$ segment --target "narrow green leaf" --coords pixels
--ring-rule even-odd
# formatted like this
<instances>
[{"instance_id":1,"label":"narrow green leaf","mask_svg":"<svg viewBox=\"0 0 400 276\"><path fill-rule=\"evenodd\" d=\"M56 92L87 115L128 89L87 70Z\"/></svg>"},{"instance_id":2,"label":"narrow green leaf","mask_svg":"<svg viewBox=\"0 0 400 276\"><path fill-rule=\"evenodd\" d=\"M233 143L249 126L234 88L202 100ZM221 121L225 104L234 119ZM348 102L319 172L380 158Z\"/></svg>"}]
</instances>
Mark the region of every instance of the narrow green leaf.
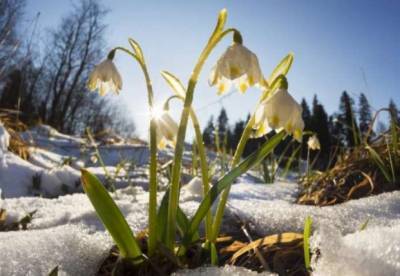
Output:
<instances>
[{"instance_id":1,"label":"narrow green leaf","mask_svg":"<svg viewBox=\"0 0 400 276\"><path fill-rule=\"evenodd\" d=\"M284 170L282 174L282 177L286 177L286 176L288 173L293 162L295 157L301 148L301 143L293 152L290 157L288 161L286 162Z\"/></svg>"},{"instance_id":2,"label":"narrow green leaf","mask_svg":"<svg viewBox=\"0 0 400 276\"><path fill-rule=\"evenodd\" d=\"M359 231L361 231L365 230L369 222L369 218L360 226Z\"/></svg>"},{"instance_id":3,"label":"narrow green leaf","mask_svg":"<svg viewBox=\"0 0 400 276\"><path fill-rule=\"evenodd\" d=\"M218 16L218 20L215 28L211 37L212 38L217 34L223 31L226 22L227 16L227 11L226 9L222 9L219 14Z\"/></svg>"},{"instance_id":4,"label":"narrow green leaf","mask_svg":"<svg viewBox=\"0 0 400 276\"><path fill-rule=\"evenodd\" d=\"M268 84L271 85L271 84L278 76L282 75L286 76L290 69L294 59L294 57L293 53L289 53L286 57L281 60L281 61L275 68L271 74L268 80Z\"/></svg>"},{"instance_id":5,"label":"narrow green leaf","mask_svg":"<svg viewBox=\"0 0 400 276\"><path fill-rule=\"evenodd\" d=\"M87 170L83 169L81 171L81 178L84 190L91 202L98 216L112 237L119 249L122 257L127 258L139 258L142 254L139 246L128 224L120 210L105 188L97 178Z\"/></svg>"},{"instance_id":6,"label":"narrow green leaf","mask_svg":"<svg viewBox=\"0 0 400 276\"><path fill-rule=\"evenodd\" d=\"M175 94L180 97L184 99L186 94L186 90L184 86L180 80L175 76L171 73L167 71L162 71L161 74L162 76L166 81L172 89Z\"/></svg>"},{"instance_id":7,"label":"narrow green leaf","mask_svg":"<svg viewBox=\"0 0 400 276\"><path fill-rule=\"evenodd\" d=\"M53 268L48 275L49 276L58 276L58 266L57 266Z\"/></svg>"},{"instance_id":8,"label":"narrow green leaf","mask_svg":"<svg viewBox=\"0 0 400 276\"><path fill-rule=\"evenodd\" d=\"M309 241L311 233L312 223L312 219L309 215L305 220L303 237L304 257L305 265L308 271L311 267L310 254L310 241Z\"/></svg>"},{"instance_id":9,"label":"narrow green leaf","mask_svg":"<svg viewBox=\"0 0 400 276\"><path fill-rule=\"evenodd\" d=\"M371 147L368 145L367 144L366 148L370 153L371 156L381 171L384 175L387 181L391 183L393 182L393 180L390 175L383 161L380 157L378 153Z\"/></svg>"},{"instance_id":10,"label":"narrow green leaf","mask_svg":"<svg viewBox=\"0 0 400 276\"><path fill-rule=\"evenodd\" d=\"M143 52L138 42L137 42L131 38L129 38L128 41L134 51L134 52L138 58L139 58L141 62L144 62L144 57Z\"/></svg>"},{"instance_id":11,"label":"narrow green leaf","mask_svg":"<svg viewBox=\"0 0 400 276\"><path fill-rule=\"evenodd\" d=\"M397 127L398 129L398 124L396 123L397 119L395 117L394 119L394 114L391 114L392 118L391 129L391 138L392 148L394 159L394 167L400 166L400 164L398 164L399 160L399 153L398 155L400 141L399 139L398 132Z\"/></svg>"},{"instance_id":12,"label":"narrow green leaf","mask_svg":"<svg viewBox=\"0 0 400 276\"><path fill-rule=\"evenodd\" d=\"M236 167L223 176L210 190L204 198L201 203L195 214L192 218L190 222L190 226L185 236L184 241L185 245L191 241L194 234L197 230L201 222L214 202L218 197L221 192L230 185L231 185L236 178L263 160L279 143L283 139L286 134L283 130L269 140L263 144L261 148L249 156L244 160Z\"/></svg>"},{"instance_id":13,"label":"narrow green leaf","mask_svg":"<svg viewBox=\"0 0 400 276\"><path fill-rule=\"evenodd\" d=\"M157 236L159 241L163 242L165 241L166 229L167 218L168 206L169 192L169 188L164 195L161 202L158 212L157 219L158 220L157 225L158 225L157 232ZM181 209L178 205L177 220L177 228L182 238L187 231L189 227L190 222L186 215ZM198 240L199 238L199 234L197 231L193 237L192 241Z\"/></svg>"}]
</instances>

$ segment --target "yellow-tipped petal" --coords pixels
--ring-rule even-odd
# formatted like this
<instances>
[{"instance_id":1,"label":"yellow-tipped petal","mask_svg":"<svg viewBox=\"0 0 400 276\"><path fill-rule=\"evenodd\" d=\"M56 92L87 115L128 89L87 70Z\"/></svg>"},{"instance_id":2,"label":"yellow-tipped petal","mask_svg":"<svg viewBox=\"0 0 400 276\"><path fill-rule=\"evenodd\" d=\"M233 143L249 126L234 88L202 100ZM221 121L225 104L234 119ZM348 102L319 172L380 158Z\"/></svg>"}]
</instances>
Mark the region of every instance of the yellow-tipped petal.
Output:
<instances>
[{"instance_id":1,"label":"yellow-tipped petal","mask_svg":"<svg viewBox=\"0 0 400 276\"><path fill-rule=\"evenodd\" d=\"M239 85L239 90L242 94L245 93L248 88L248 87L247 83L243 82L242 81Z\"/></svg>"}]
</instances>

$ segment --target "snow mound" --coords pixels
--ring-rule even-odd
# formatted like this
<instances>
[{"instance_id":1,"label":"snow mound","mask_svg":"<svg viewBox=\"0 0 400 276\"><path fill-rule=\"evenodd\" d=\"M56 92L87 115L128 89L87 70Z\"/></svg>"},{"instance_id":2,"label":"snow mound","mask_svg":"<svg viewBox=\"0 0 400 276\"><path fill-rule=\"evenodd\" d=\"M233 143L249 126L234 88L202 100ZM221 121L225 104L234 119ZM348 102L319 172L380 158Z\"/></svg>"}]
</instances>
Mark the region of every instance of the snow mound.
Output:
<instances>
[{"instance_id":1,"label":"snow mound","mask_svg":"<svg viewBox=\"0 0 400 276\"><path fill-rule=\"evenodd\" d=\"M268 272L259 273L246 269L247 268L225 265L227 266L221 267L203 267L191 270L182 270L177 272L171 275L178 276L232 276L249 276L256 275L265 276L269 276L278 275Z\"/></svg>"},{"instance_id":2,"label":"snow mound","mask_svg":"<svg viewBox=\"0 0 400 276\"><path fill-rule=\"evenodd\" d=\"M71 226L65 225L57 227L43 230L20 231L10 232L0 232L0 250L1 254L0 263L0 275L48 275L51 270L57 266L59 269L59 275L94 275L100 263L107 255L112 242L103 233L95 233L91 234L89 230L81 226Z\"/></svg>"},{"instance_id":3,"label":"snow mound","mask_svg":"<svg viewBox=\"0 0 400 276\"><path fill-rule=\"evenodd\" d=\"M50 199L34 197L17 198L3 200L2 204L0 204L0 208L6 209L10 220L18 220L25 216L28 212L36 211L33 217L31 224L29 224L29 229L42 229L54 227L61 225L85 225L97 231L104 231L104 227L98 218L89 200L85 194L73 194L71 195L61 196L55 199ZM135 232L142 230L147 226L148 194L141 189L133 187L125 191L127 194L118 193L118 195L112 194L116 203L119 207L130 225Z\"/></svg>"},{"instance_id":4,"label":"snow mound","mask_svg":"<svg viewBox=\"0 0 400 276\"><path fill-rule=\"evenodd\" d=\"M317 275L399 275L400 267L400 242L398 238L400 231L400 191L388 193L361 199L330 207L303 206L294 204L295 196L298 191L297 184L281 182L269 185L242 183L233 185L231 191L226 215L236 214L243 221L248 222L261 235L266 235L289 231L302 231L305 218L309 215L313 217L313 227L315 231L312 248L318 248L321 252L320 258L312 263ZM64 235L63 229L89 229L93 232L104 235L109 238L85 194L72 194L53 199L27 197L3 199L0 208L6 209L10 220L20 219L29 212L36 210L28 231L15 233L22 243L2 242L0 248L0 267L3 267L1 262L7 263L8 271L20 269L14 261L27 257L22 254L20 258L7 252L26 251L25 247L29 237L34 237L29 252L34 256L40 255L42 250L48 252L52 251L57 238ZM148 192L139 187L127 187L112 195L135 233L147 227ZM189 191L183 191L180 200L180 206L189 216L193 215L199 204L200 198L196 197ZM240 268L225 267L222 271L216 268L202 268L197 270L195 275L252 275ZM99 248L106 251L110 248L109 244L104 244L82 259L91 258L101 261L103 252ZM37 260L36 264L43 272L52 270L51 265L44 267L48 260ZM76 239L90 238L86 232L76 230L75 234L65 237L66 240L74 235ZM41 233L47 233L51 242L47 245L36 238ZM0 233L0 240L10 240L10 233ZM58 254L66 254L65 259L70 260L70 251L55 248L62 251ZM366 230L359 232L359 227L368 219L369 221ZM78 274L67 271L69 275L91 275L89 274ZM73 247L79 246L69 239ZM160 192L159 199L164 195ZM47 229L49 232L39 232ZM79 269L75 265L73 269Z\"/></svg>"},{"instance_id":5,"label":"snow mound","mask_svg":"<svg viewBox=\"0 0 400 276\"><path fill-rule=\"evenodd\" d=\"M400 275L400 242L399 238L400 230L400 224L392 227L372 227L367 229L343 236L337 231L326 227L319 229L312 238L311 243L314 249L318 248L322 257L318 260L313 259L313 275L320 276L348 275L359 276L390 275Z\"/></svg>"},{"instance_id":6,"label":"snow mound","mask_svg":"<svg viewBox=\"0 0 400 276\"><path fill-rule=\"evenodd\" d=\"M368 227L377 226L388 226L400 224L400 191L391 192L347 202L339 205L323 207L310 206L294 204L295 199L298 191L297 185L292 183L278 183L270 185L250 184L243 183L241 184L233 185L228 203L230 208L227 210L233 212L246 222L249 222L260 235L267 235L276 233L278 231L286 232L295 231L302 232L305 218L310 215L313 219L313 223L316 228L326 225L339 230L340 233L345 234L356 231L363 224L368 220Z\"/></svg>"}]
</instances>

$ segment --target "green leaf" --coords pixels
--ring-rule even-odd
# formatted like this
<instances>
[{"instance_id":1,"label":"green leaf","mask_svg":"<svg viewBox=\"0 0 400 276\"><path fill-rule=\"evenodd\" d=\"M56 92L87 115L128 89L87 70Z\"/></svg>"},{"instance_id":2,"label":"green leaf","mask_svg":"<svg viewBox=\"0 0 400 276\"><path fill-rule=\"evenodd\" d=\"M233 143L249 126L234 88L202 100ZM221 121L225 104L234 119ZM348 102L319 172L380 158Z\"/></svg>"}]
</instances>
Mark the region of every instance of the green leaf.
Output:
<instances>
[{"instance_id":1,"label":"green leaf","mask_svg":"<svg viewBox=\"0 0 400 276\"><path fill-rule=\"evenodd\" d=\"M286 134L284 131L281 131L263 144L262 147L242 161L238 166L234 168L226 174L214 185L212 187L202 201L194 216L192 218L190 222L190 226L185 236L184 241L185 245L191 241L194 234L198 229L201 222L214 202L218 197L221 192L226 188L231 185L236 178L260 162L279 144Z\"/></svg>"},{"instance_id":2,"label":"green leaf","mask_svg":"<svg viewBox=\"0 0 400 276\"><path fill-rule=\"evenodd\" d=\"M369 218L360 226L359 231L361 231L365 230L368 225L369 222Z\"/></svg>"},{"instance_id":3,"label":"green leaf","mask_svg":"<svg viewBox=\"0 0 400 276\"><path fill-rule=\"evenodd\" d=\"M311 267L310 262L310 241L309 241L311 233L312 223L312 218L309 216L308 216L305 221L304 228L303 239L304 253L304 257L305 265L308 270L310 270Z\"/></svg>"},{"instance_id":4,"label":"green leaf","mask_svg":"<svg viewBox=\"0 0 400 276\"><path fill-rule=\"evenodd\" d=\"M294 59L294 57L293 53L289 53L286 57L281 60L281 61L275 68L271 74L268 80L268 84L271 85L274 80L281 75L287 76L286 75L290 69Z\"/></svg>"},{"instance_id":5,"label":"green leaf","mask_svg":"<svg viewBox=\"0 0 400 276\"><path fill-rule=\"evenodd\" d=\"M138 58L139 58L141 62L144 62L144 57L143 52L138 42L137 42L131 38L129 38L128 41L134 51L134 52Z\"/></svg>"},{"instance_id":6,"label":"green leaf","mask_svg":"<svg viewBox=\"0 0 400 276\"><path fill-rule=\"evenodd\" d=\"M283 179L287 175L290 169L291 165L293 162L295 157L301 148L301 143L293 152L286 163L282 175Z\"/></svg>"},{"instance_id":7,"label":"green leaf","mask_svg":"<svg viewBox=\"0 0 400 276\"><path fill-rule=\"evenodd\" d=\"M371 147L368 145L367 144L366 149L369 151L372 158L377 165L388 182L392 183L393 181L393 180L389 173L387 168L377 152Z\"/></svg>"},{"instance_id":8,"label":"green leaf","mask_svg":"<svg viewBox=\"0 0 400 276\"><path fill-rule=\"evenodd\" d=\"M83 169L81 171L81 178L84 190L91 202L98 216L112 237L118 248L122 257L134 259L141 257L142 253L138 244L128 224L120 210L105 188L97 178L87 170Z\"/></svg>"},{"instance_id":9,"label":"green leaf","mask_svg":"<svg viewBox=\"0 0 400 276\"><path fill-rule=\"evenodd\" d=\"M218 16L218 20L215 28L211 37L212 38L217 34L222 32L224 28L226 22L227 16L227 11L226 9L222 9L219 14Z\"/></svg>"},{"instance_id":10,"label":"green leaf","mask_svg":"<svg viewBox=\"0 0 400 276\"><path fill-rule=\"evenodd\" d=\"M166 71L162 71L161 74L162 76L166 81L175 93L178 96L184 99L186 94L186 90L184 86L180 80L175 76L171 73Z\"/></svg>"},{"instance_id":11,"label":"green leaf","mask_svg":"<svg viewBox=\"0 0 400 276\"><path fill-rule=\"evenodd\" d=\"M158 240L162 242L165 241L166 230L167 218L168 207L169 193L169 188L165 193L162 199L158 212L157 218L158 222L157 223L158 227L157 230L157 234ZM189 227L189 222L190 222L186 215L181 209L178 205L177 219L177 223L179 234L180 234L182 238L187 231ZM193 237L192 241L199 240L199 235L197 231Z\"/></svg>"},{"instance_id":12,"label":"green leaf","mask_svg":"<svg viewBox=\"0 0 400 276\"><path fill-rule=\"evenodd\" d=\"M57 266L53 268L48 275L49 276L58 276L58 266Z\"/></svg>"}]
</instances>

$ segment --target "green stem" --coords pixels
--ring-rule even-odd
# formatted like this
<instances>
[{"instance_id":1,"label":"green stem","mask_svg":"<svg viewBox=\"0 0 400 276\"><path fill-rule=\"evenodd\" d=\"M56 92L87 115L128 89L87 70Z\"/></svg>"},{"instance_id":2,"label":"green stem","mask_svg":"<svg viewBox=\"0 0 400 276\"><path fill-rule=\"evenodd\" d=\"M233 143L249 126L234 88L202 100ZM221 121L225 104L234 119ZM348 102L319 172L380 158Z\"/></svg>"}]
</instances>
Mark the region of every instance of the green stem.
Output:
<instances>
[{"instance_id":1,"label":"green stem","mask_svg":"<svg viewBox=\"0 0 400 276\"><path fill-rule=\"evenodd\" d=\"M174 163L172 171L171 185L169 197L168 216L167 226L166 245L169 249L173 250L174 248L176 227L176 216L178 207L180 187L181 165L188 119L190 112L194 91L199 75L204 64L211 51L224 36L231 32L236 31L233 29L229 29L223 32L215 32L210 38L206 46L201 54L189 80L179 127L178 132L176 145L174 159Z\"/></svg>"},{"instance_id":2,"label":"green stem","mask_svg":"<svg viewBox=\"0 0 400 276\"><path fill-rule=\"evenodd\" d=\"M156 122L152 117L150 120L150 153L149 186L149 227L148 250L148 254L149 256L153 255L156 248L157 242L157 176L157 137ZM146 64L143 58L139 58L137 55L126 49L122 47L116 47L115 50L120 50L128 54L134 58L139 64L143 72L145 79L147 88L148 96L148 103L151 112L154 104L154 95L150 77L148 71Z\"/></svg>"},{"instance_id":3,"label":"green stem","mask_svg":"<svg viewBox=\"0 0 400 276\"><path fill-rule=\"evenodd\" d=\"M190 114L193 125L195 132L198 150L200 158L201 173L203 185L203 192L204 196L207 194L210 188L208 170L208 166L207 161L206 152L201 131L198 119L193 109L191 109ZM211 237L212 223L211 211L210 209L206 216L205 223L205 227L206 237L208 241Z\"/></svg>"},{"instance_id":4,"label":"green stem","mask_svg":"<svg viewBox=\"0 0 400 276\"><path fill-rule=\"evenodd\" d=\"M190 110L190 116L193 126L195 133L198 152L200 159L201 172L203 187L203 192L204 196L207 194L210 188L209 179L209 172L206 153L202 134L199 122L196 114L192 107ZM212 221L211 210L206 214L205 227L207 240L211 239ZM184 98L177 95L173 95L166 100L164 106L165 109L169 109L169 101L176 98L184 101Z\"/></svg>"},{"instance_id":5,"label":"green stem","mask_svg":"<svg viewBox=\"0 0 400 276\"><path fill-rule=\"evenodd\" d=\"M221 196L221 198L218 204L217 210L215 216L213 226L211 238L211 242L215 242L217 238L219 233L226 204L230 191L231 185L229 185L224 191ZM234 155L232 160L231 167L233 168L239 163L247 142L251 134L255 118L254 115L252 115L245 128L242 135Z\"/></svg>"}]
</instances>

